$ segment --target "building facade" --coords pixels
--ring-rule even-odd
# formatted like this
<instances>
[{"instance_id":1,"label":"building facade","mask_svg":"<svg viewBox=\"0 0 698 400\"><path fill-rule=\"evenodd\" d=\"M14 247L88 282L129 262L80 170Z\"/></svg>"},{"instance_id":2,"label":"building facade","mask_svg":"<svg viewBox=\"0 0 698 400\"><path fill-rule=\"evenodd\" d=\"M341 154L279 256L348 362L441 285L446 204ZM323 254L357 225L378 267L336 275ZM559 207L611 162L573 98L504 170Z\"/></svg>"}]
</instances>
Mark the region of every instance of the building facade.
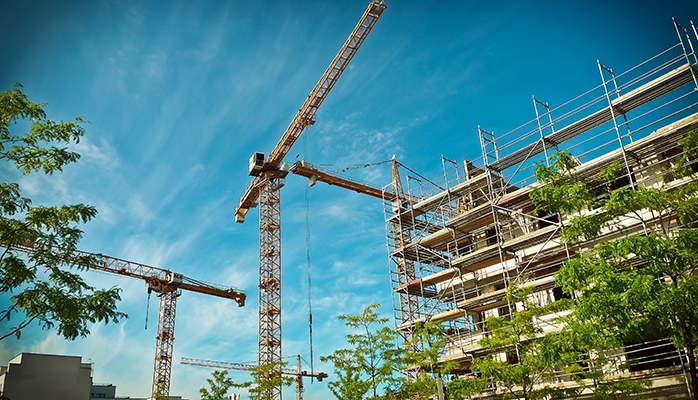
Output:
<instances>
[{"instance_id":1,"label":"building facade","mask_svg":"<svg viewBox=\"0 0 698 400\"><path fill-rule=\"evenodd\" d=\"M443 322L451 336L442 359L459 361L458 374L468 376L473 359L490 355L479 343L487 334L483 323L488 316L509 316L515 306L506 299L507 289L512 284L533 287L535 301L542 306L566 296L555 285L554 274L573 253L560 240L561 229L569 215L536 215L529 193L538 186L533 173L536 163L546 163L550 154L567 149L578 162L573 174L590 177L614 162L619 162L625 172L616 182L617 186L675 187L686 182L673 179L666 171L683 153L677 142L689 131L698 128L698 58L694 49L698 41L698 34L693 24L687 30L674 22L678 42L663 52L620 74L599 62L600 85L555 108L534 97L535 119L499 136L478 126L482 158L460 163L443 158L444 176L427 183L422 177L393 175L393 184L385 188L386 193L402 193L400 201L385 200L386 227L397 328L405 340L410 340L415 323L429 321ZM683 357L668 339L629 344L619 351L618 357L636 360L628 375L652 377L657 395L675 395L679 398L689 391ZM624 221L626 232L640 231L639 222ZM557 385L571 384L569 377L559 374ZM614 232L608 231L597 240L613 240ZM557 328L542 318L544 332ZM589 242L582 247L591 248L597 242ZM653 378L651 371L664 371Z\"/></svg>"},{"instance_id":2,"label":"building facade","mask_svg":"<svg viewBox=\"0 0 698 400\"><path fill-rule=\"evenodd\" d=\"M92 363L82 363L81 357L71 356L23 353L9 361L8 365L0 367L0 391L2 395L12 400L38 400L42 399L61 400L77 400L82 399L87 400L91 398L92 375Z\"/></svg>"}]
</instances>

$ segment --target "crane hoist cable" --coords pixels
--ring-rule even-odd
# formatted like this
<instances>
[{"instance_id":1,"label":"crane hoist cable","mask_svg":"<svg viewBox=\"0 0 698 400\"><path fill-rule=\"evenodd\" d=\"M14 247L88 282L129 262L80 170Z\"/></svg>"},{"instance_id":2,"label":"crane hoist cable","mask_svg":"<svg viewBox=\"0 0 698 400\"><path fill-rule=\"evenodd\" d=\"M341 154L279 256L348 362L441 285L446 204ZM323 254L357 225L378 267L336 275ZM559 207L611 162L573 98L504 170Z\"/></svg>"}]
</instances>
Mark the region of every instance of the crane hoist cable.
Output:
<instances>
[{"instance_id":1,"label":"crane hoist cable","mask_svg":"<svg viewBox=\"0 0 698 400\"><path fill-rule=\"evenodd\" d=\"M344 167L340 169L328 171L328 172L333 173L340 173L348 171L360 169L374 166L379 165L386 164L392 162L392 160L387 160L378 162L359 164L316 164L324 168L327 167Z\"/></svg>"},{"instance_id":2,"label":"crane hoist cable","mask_svg":"<svg viewBox=\"0 0 698 400\"><path fill-rule=\"evenodd\" d=\"M448 190L442 186L437 184L431 180L425 177L419 173L399 162L397 162L397 164L418 177L428 182L430 182L437 188L444 191Z\"/></svg>"},{"instance_id":3,"label":"crane hoist cable","mask_svg":"<svg viewBox=\"0 0 698 400\"><path fill-rule=\"evenodd\" d=\"M149 311L149 307L151 295L151 290L148 290L147 293L146 313L145 318L145 330L147 330L148 324Z\"/></svg>"},{"instance_id":4,"label":"crane hoist cable","mask_svg":"<svg viewBox=\"0 0 698 400\"><path fill-rule=\"evenodd\" d=\"M307 271L308 293L308 313L309 335L310 370L311 371L311 375L314 374L314 366L313 359L314 361L313 348L313 327L311 293L311 270L310 247L310 235L309 212L309 186L305 185L304 193L306 213L305 217L306 227L306 241ZM306 128L303 137L304 155L304 159L307 159L307 143L308 129ZM311 382L315 378L311 376Z\"/></svg>"}]
</instances>

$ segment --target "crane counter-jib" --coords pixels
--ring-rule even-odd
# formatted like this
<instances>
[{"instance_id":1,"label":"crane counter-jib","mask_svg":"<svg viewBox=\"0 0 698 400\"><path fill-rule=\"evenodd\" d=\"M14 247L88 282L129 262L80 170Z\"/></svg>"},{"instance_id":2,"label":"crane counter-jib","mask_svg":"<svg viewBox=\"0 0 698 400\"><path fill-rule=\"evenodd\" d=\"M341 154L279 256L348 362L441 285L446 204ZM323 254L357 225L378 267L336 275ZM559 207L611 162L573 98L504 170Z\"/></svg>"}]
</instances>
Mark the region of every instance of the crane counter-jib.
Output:
<instances>
[{"instance_id":1,"label":"crane counter-jib","mask_svg":"<svg viewBox=\"0 0 698 400\"><path fill-rule=\"evenodd\" d=\"M240 200L238 205L234 213L235 217L235 222L242 223L244 222L246 213L256 205L260 190L261 186L265 184L264 179L260 176L256 176L247 188Z\"/></svg>"}]
</instances>

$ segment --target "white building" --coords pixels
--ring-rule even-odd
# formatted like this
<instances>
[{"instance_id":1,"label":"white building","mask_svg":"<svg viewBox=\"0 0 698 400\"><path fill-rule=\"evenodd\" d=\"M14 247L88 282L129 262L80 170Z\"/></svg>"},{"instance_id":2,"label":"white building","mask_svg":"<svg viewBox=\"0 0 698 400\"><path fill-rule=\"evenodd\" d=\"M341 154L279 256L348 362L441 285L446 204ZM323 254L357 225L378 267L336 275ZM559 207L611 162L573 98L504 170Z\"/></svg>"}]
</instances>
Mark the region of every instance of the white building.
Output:
<instances>
[{"instance_id":1,"label":"white building","mask_svg":"<svg viewBox=\"0 0 698 400\"><path fill-rule=\"evenodd\" d=\"M0 366L0 394L11 400L69 400L116 399L116 386L112 384L93 384L92 377L92 363L83 363L80 356L22 353L9 361L7 366ZM148 400L146 397L122 397L117 398L135 400ZM169 400L182 400L181 396L170 396Z\"/></svg>"},{"instance_id":2,"label":"white building","mask_svg":"<svg viewBox=\"0 0 698 400\"><path fill-rule=\"evenodd\" d=\"M559 215L539 216L529 195L538 185L533 174L536 163L545 163L548 156L558 150L569 150L579 164L572 172L580 176L593 176L603 167L619 162L626 174L618 178L615 186L659 187L684 184L686 180L675 180L666 171L683 152L678 140L690 130L698 128L698 56L695 51L698 29L683 30L677 23L678 44L624 72L615 74L599 61L600 85L557 107L534 98L535 118L511 131L496 135L478 126L482 157L461 164L444 158L444 177L431 181L408 175L406 181L396 180L386 191L405 193L399 203L386 196L385 209L397 328L405 340L412 339L414 324L426 321L442 322L451 337L441 360L457 360L456 375L468 377L473 360L490 355L479 341L488 334L484 322L488 316L509 317L514 306L505 298L510 283L533 287L536 301L542 306L565 296L555 284L554 274L573 252L560 241L560 231L569 216ZM654 386L651 396L684 398L687 392L686 361L670 341L665 339L638 343L626 343L619 356L636 362L626 374L652 378ZM629 220L623 222L629 235L641 229ZM573 384L568 377L561 373L557 386ZM614 239L609 232L601 240ZM556 328L548 323L545 330Z\"/></svg>"}]
</instances>

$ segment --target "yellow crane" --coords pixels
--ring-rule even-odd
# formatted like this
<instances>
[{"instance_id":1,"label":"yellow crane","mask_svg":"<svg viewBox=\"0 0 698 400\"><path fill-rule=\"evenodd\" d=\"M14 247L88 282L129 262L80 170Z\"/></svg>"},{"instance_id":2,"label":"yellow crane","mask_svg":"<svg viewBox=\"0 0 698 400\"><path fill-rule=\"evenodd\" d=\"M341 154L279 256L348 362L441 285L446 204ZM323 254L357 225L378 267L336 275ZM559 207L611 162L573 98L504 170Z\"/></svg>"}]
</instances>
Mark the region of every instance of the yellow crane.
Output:
<instances>
[{"instance_id":1,"label":"yellow crane","mask_svg":"<svg viewBox=\"0 0 698 400\"><path fill-rule=\"evenodd\" d=\"M287 375L294 376L296 385L296 400L303 400L303 396L304 388L302 378L305 377L314 377L320 382L329 376L323 372L308 372L302 369L301 356L297 354L297 369L280 368L280 373L283 375ZM257 367L251 363L238 363L217 361L189 358L181 358L181 364L185 364L209 367L230 370L237 370L250 371Z\"/></svg>"},{"instance_id":2,"label":"yellow crane","mask_svg":"<svg viewBox=\"0 0 698 400\"><path fill-rule=\"evenodd\" d=\"M280 199L280 191L288 171L281 168L283 159L304 130L315 122L314 118L317 111L387 6L381 0L371 2L348 38L330 64L266 159L263 153L255 152L250 160L248 173L255 177L243 194L234 213L236 222L243 223L247 212L259 202L259 255L260 259L259 280L259 314L258 361L260 365L277 363L281 361L281 280ZM281 388L277 387L266 394L268 398L274 400L281 399Z\"/></svg>"},{"instance_id":3,"label":"yellow crane","mask_svg":"<svg viewBox=\"0 0 698 400\"><path fill-rule=\"evenodd\" d=\"M347 176L342 176L334 172L312 164L306 161L301 160L294 163L289 171L294 174L308 178L311 187L318 181L357 192L388 201L392 201L396 200L396 196L392 190L385 191L382 187L366 182L362 182ZM384 162L380 163L366 164L359 166L361 167L386 163ZM397 165L397 161L393 161L394 165Z\"/></svg>"},{"instance_id":4,"label":"yellow crane","mask_svg":"<svg viewBox=\"0 0 698 400\"><path fill-rule=\"evenodd\" d=\"M155 292L160 298L159 314L152 388L152 396L159 394L165 397L169 396L172 362L177 297L185 290L233 300L241 307L245 305L246 294L237 288L199 281L171 271L143 264L103 255L76 250L74 255L91 257L96 261L91 265L92 269L123 276L144 280L148 288L148 293ZM35 251L31 245L20 245L12 248L31 255Z\"/></svg>"}]
</instances>

